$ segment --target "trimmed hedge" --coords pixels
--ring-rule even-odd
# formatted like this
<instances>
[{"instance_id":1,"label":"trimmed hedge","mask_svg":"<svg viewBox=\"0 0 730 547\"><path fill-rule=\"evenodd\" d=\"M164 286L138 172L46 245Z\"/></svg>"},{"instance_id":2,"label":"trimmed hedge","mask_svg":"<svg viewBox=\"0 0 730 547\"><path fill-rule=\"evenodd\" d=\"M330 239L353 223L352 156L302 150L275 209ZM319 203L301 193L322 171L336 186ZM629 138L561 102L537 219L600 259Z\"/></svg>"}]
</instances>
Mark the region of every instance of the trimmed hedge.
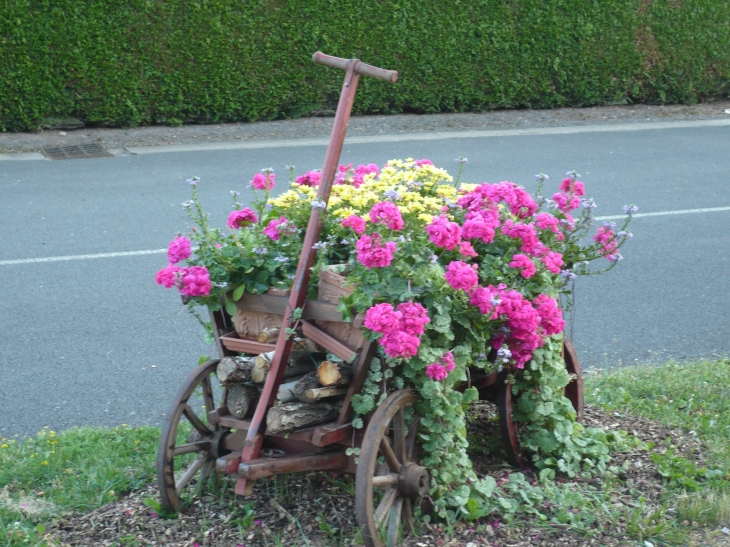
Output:
<instances>
[{"instance_id":1,"label":"trimmed hedge","mask_svg":"<svg viewBox=\"0 0 730 547\"><path fill-rule=\"evenodd\" d=\"M343 57L358 57L368 63L402 72L395 86L363 77L354 109L360 113L474 111L504 107L547 107L632 102L689 102L730 95L730 2L719 0L383 0L126 0L5 0L0 15L0 125L4 131L35 129L49 116L72 116L89 124L114 126L245 121L301 116L336 104L343 73L310 63L314 50Z\"/></svg>"}]
</instances>

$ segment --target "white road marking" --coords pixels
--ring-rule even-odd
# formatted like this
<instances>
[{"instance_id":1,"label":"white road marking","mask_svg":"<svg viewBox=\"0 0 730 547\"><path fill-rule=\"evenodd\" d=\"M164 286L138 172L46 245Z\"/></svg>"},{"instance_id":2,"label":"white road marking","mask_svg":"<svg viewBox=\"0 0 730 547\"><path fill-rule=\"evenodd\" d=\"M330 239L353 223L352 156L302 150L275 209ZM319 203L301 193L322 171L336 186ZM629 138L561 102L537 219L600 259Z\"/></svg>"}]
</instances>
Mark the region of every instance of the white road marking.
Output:
<instances>
[{"instance_id":1,"label":"white road marking","mask_svg":"<svg viewBox=\"0 0 730 547\"><path fill-rule=\"evenodd\" d=\"M70 255L66 256L23 259L0 261L0 266L37 263L78 260L84 260L102 258L108 258L145 255L166 253L168 249L158 249L154 250L147 250L79 255ZM702 213L730 211L730 206L726 207L703 208L645 213L636 213L632 215L633 218ZM595 217L595 220L602 221L623 219L627 215L614 215L612 216L601 216Z\"/></svg>"},{"instance_id":2,"label":"white road marking","mask_svg":"<svg viewBox=\"0 0 730 547\"><path fill-rule=\"evenodd\" d=\"M0 266L5 265L10 265L36 263L78 260L132 256L166 253L168 249L157 249L155 250L148 250L121 252L104 253L96 254L73 255L53 257L49 257L29 259L24 259L0 261Z\"/></svg>"},{"instance_id":3,"label":"white road marking","mask_svg":"<svg viewBox=\"0 0 730 547\"><path fill-rule=\"evenodd\" d=\"M447 140L451 139L543 135L654 130L730 126L730 119L712 119L708 120L692 120L680 121L587 125L496 130L484 130L410 133L367 136L346 136L345 145L415 141ZM228 142L135 147L126 146L127 155L141 155L161 153L248 149L278 148L312 146L326 146L330 140L326 138L305 138L297 139ZM24 160L47 159L38 153L19 153L15 154L0 154L0 160Z\"/></svg>"},{"instance_id":4,"label":"white road marking","mask_svg":"<svg viewBox=\"0 0 730 547\"><path fill-rule=\"evenodd\" d=\"M706 213L711 212L730 211L730 207L716 207L714 208L706 208L692 209L668 211L644 213L636 213L632 215L633 218L648 217L673 215L684 214ZM594 218L599 221L624 219L627 215L614 215L610 216L600 216Z\"/></svg>"}]
</instances>

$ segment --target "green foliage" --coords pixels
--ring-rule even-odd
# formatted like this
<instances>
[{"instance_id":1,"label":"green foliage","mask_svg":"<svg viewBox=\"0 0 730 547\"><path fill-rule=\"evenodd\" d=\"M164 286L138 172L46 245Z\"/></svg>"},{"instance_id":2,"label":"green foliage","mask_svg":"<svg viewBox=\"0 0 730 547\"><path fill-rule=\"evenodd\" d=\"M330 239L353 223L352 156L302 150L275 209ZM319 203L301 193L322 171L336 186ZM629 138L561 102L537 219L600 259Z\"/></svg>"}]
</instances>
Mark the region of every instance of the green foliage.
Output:
<instances>
[{"instance_id":1,"label":"green foliage","mask_svg":"<svg viewBox=\"0 0 730 547\"><path fill-rule=\"evenodd\" d=\"M398 3L311 0L292 2L213 0L186 2L182 0L117 2L57 0L6 0L0 16L0 127L7 131L35 129L49 116L75 116L88 124L114 126L251 121L302 116L335 106L342 73L311 64L311 54L317 50L343 57L359 57L369 63L399 71L402 77L396 86L363 77L354 109L360 113L473 111L502 107L546 107L636 102L695 102L707 97L726 96L730 90L730 3L714 0L655 1L609 0L598 2L571 0L497 2L486 0L468 2L405 0Z\"/></svg>"},{"instance_id":2,"label":"green foliage","mask_svg":"<svg viewBox=\"0 0 730 547\"><path fill-rule=\"evenodd\" d=\"M57 434L46 427L35 436L23 440L0 438L0 510L0 545L23 545L38 539L46 531L42 523L64 512L75 510L86 511L116 500L127 492L139 489L155 478L154 459L160 429L151 427L133 428L124 425L114 428L75 428ZM15 523L6 527L2 523Z\"/></svg>"}]
</instances>

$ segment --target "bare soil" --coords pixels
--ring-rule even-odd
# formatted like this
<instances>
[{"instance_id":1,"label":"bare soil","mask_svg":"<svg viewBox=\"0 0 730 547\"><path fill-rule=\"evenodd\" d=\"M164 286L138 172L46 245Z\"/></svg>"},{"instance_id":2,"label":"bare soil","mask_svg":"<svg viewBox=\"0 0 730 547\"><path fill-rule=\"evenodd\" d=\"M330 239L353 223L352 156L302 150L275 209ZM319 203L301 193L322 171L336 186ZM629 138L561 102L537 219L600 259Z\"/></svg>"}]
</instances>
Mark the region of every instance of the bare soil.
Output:
<instances>
[{"instance_id":1,"label":"bare soil","mask_svg":"<svg viewBox=\"0 0 730 547\"><path fill-rule=\"evenodd\" d=\"M62 546L107 546L126 545L252 547L274 545L319 547L340 545L360 546L354 516L354 486L351 478L330 473L309 473L288 475L257 481L252 498L236 498L230 491L233 483L227 483L228 492L202 495L187 511L172 518L163 518L144 502L147 498L159 500L155 484L88 513L74 513L63 516L48 528L48 540ZM422 525L419 536L408 536L402 544L406 547L610 547L651 545L627 534L627 523L622 516L614 521L600 520L587 535L560 524L543 524L527 519L505 525L494 516L474 522L460 523L452 528L441 525ZM667 438L676 455L702 464L703 447L694 437L650 421L626 415L606 414L600 407L587 406L585 425L623 431L657 447L665 447ZM629 452L615 454L613 464L620 466L628 460L630 467L611 488L610 502L614 507L613 514L621 514L621 509L638 507L635 491L639 491L646 498L647 514L658 507L664 484L646 449L637 448ZM701 529L686 521L689 540L687 546L730 547L730 537L719 530ZM481 402L476 420L470 425L470 435L489 439L498 436L493 406ZM484 453L472 457L476 469L497 479L504 478L510 470L500 457ZM600 486L598 479L590 479L595 485Z\"/></svg>"},{"instance_id":2,"label":"bare soil","mask_svg":"<svg viewBox=\"0 0 730 547\"><path fill-rule=\"evenodd\" d=\"M416 133L438 131L455 131L532 128L600 124L635 123L665 121L718 119L730 119L730 100L690 105L626 105L538 110L500 110L479 113L417 114L358 116L351 119L348 129L348 136L370 136L382 134ZM109 150L133 146L149 146L241 141L258 141L305 138L329 138L333 120L328 115L287 120L247 123L119 128L50 129L36 132L0 133L0 153L35 152L45 147L99 143Z\"/></svg>"}]
</instances>

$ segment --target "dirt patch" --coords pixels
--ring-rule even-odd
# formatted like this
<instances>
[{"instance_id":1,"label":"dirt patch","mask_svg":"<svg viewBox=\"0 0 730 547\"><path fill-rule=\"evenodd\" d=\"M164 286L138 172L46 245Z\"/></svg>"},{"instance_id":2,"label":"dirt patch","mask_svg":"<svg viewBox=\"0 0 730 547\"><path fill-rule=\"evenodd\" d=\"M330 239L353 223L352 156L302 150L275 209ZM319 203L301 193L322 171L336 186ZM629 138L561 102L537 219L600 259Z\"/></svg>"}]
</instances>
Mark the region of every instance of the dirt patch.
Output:
<instances>
[{"instance_id":1,"label":"dirt patch","mask_svg":"<svg viewBox=\"0 0 730 547\"><path fill-rule=\"evenodd\" d=\"M64 516L48 528L48 539L62 546L96 546L127 545L254 547L270 545L309 546L359 545L354 516L354 486L351 478L329 473L308 473L282 476L257 482L251 498L237 498L224 489L219 494L205 494L194 502L187 512L170 519L164 518L146 500L159 500L155 485L86 514L75 513ZM484 547L551 547L626 546L643 544L627 534L628 523L621 518L613 522L598 522L588 538L564 525L540 524L536 521L524 520L505 526L494 518L486 518L476 522L461 523L450 529L442 525L422 526L420 536L406 538L403 545L407 547ZM607 414L598 407L587 406L585 426L624 430L644 441L665 448L667 438L675 454L701 464L703 448L694 437L650 421L626 415ZM663 489L662 480L647 451L637 448L629 452L616 454L613 464L620 467L628 461L629 465L618 484L613 485L610 503L617 507L636 507L637 491L646 498L647 512L657 508ZM495 438L497 433L491 406L481 403L469 434L483 438ZM720 547L730 545L730 537L719 531L694 530L689 522L691 545ZM509 471L501 458L485 453L472 457L478 472L500 478Z\"/></svg>"}]
</instances>

